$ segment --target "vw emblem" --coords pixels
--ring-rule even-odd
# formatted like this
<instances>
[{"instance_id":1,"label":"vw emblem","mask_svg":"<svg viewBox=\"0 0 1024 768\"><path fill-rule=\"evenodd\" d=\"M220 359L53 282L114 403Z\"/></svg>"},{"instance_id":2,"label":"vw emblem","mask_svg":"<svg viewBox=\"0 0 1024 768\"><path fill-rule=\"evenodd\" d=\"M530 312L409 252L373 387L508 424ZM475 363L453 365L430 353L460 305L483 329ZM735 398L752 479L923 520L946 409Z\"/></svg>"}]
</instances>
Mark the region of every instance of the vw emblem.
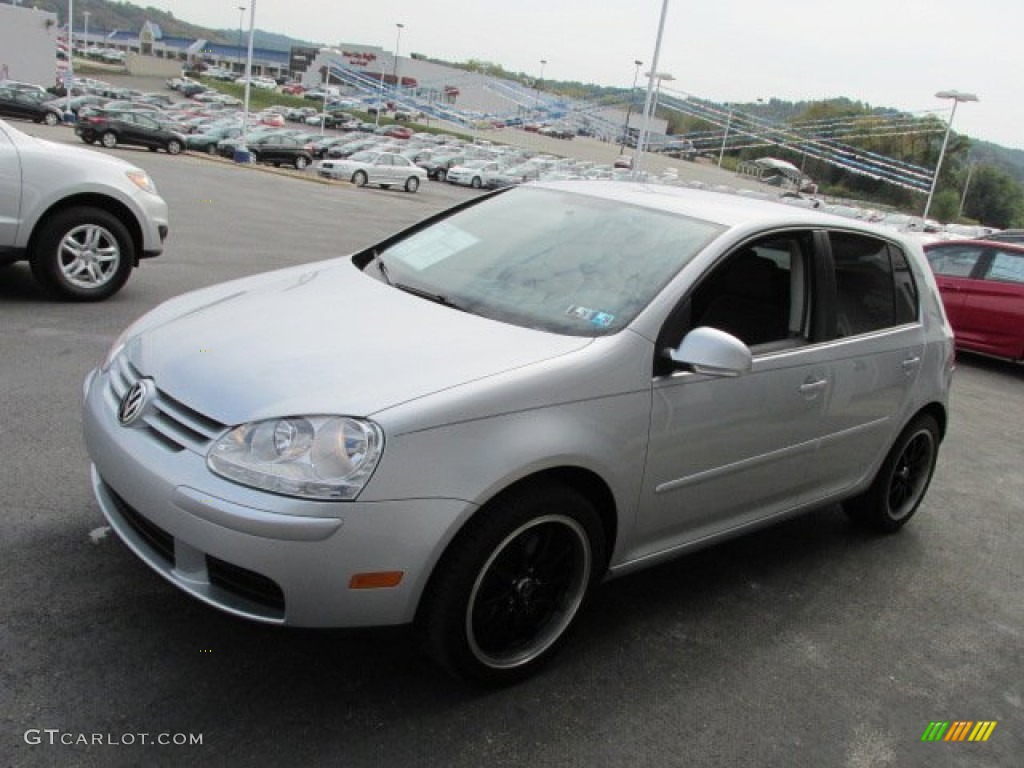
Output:
<instances>
[{"instance_id":1,"label":"vw emblem","mask_svg":"<svg viewBox=\"0 0 1024 768\"><path fill-rule=\"evenodd\" d=\"M118 419L122 426L129 426L139 419L150 399L154 387L151 379L139 379L126 393L121 400L118 410Z\"/></svg>"}]
</instances>

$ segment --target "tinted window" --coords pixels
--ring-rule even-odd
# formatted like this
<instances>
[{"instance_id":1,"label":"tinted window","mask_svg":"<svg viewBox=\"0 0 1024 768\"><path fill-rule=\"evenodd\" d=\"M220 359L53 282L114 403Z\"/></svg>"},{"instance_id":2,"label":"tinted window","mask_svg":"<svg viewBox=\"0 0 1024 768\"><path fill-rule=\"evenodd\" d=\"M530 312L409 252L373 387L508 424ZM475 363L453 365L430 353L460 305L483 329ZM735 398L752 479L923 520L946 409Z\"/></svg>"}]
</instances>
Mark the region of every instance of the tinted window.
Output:
<instances>
[{"instance_id":1,"label":"tinted window","mask_svg":"<svg viewBox=\"0 0 1024 768\"><path fill-rule=\"evenodd\" d=\"M918 317L918 293L914 279L905 255L902 250L890 244L889 249L895 287L895 320L897 324L907 323L916 321Z\"/></svg>"},{"instance_id":2,"label":"tinted window","mask_svg":"<svg viewBox=\"0 0 1024 768\"><path fill-rule=\"evenodd\" d=\"M901 253L895 250L892 255L886 242L868 236L834 232L830 234L835 272L837 297L836 314L836 336L846 336L872 332L913 320L917 318L916 295L911 277ZM900 277L896 277L893 260L897 253L899 257ZM897 282L902 283L897 290Z\"/></svg>"},{"instance_id":3,"label":"tinted window","mask_svg":"<svg viewBox=\"0 0 1024 768\"><path fill-rule=\"evenodd\" d=\"M983 248L976 246L958 246L936 247L927 251L927 258L935 274L953 277L969 277L983 253Z\"/></svg>"},{"instance_id":4,"label":"tinted window","mask_svg":"<svg viewBox=\"0 0 1024 768\"><path fill-rule=\"evenodd\" d=\"M987 279L997 281L1017 283L1024 283L1024 255L1000 251L996 251L993 256L992 262L987 275Z\"/></svg>"},{"instance_id":5,"label":"tinted window","mask_svg":"<svg viewBox=\"0 0 1024 768\"><path fill-rule=\"evenodd\" d=\"M782 342L796 344L809 338L807 307L809 253L811 249L809 233L794 233L761 240L743 247L720 264L703 280L691 298L692 319L688 327L709 326L729 333L751 347ZM671 344L679 342L673 338Z\"/></svg>"}]
</instances>

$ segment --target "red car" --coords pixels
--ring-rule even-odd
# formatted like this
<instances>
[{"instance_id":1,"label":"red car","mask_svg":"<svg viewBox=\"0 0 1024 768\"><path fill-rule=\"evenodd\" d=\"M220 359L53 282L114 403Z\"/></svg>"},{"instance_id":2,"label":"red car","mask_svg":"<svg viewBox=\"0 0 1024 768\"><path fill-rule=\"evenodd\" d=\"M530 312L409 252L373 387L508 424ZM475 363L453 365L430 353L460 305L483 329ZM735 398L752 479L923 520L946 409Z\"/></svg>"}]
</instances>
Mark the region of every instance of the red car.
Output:
<instances>
[{"instance_id":1,"label":"red car","mask_svg":"<svg viewBox=\"0 0 1024 768\"><path fill-rule=\"evenodd\" d=\"M925 251L939 287L947 314L955 334L955 344L958 349L1024 362L1024 246L992 241L970 240L938 242L925 245Z\"/></svg>"}]
</instances>

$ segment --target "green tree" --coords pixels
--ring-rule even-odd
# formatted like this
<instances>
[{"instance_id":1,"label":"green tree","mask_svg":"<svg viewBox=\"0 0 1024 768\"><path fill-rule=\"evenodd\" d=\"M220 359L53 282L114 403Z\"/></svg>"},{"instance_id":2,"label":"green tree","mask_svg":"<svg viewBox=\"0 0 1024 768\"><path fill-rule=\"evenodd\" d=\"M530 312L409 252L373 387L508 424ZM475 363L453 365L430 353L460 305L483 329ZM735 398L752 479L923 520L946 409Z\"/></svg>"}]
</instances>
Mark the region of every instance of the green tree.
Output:
<instances>
[{"instance_id":1,"label":"green tree","mask_svg":"<svg viewBox=\"0 0 1024 768\"><path fill-rule=\"evenodd\" d=\"M991 165L980 165L973 171L965 205L965 214L985 225L1003 228L1024 226L1024 188L1011 176L1006 172Z\"/></svg>"}]
</instances>

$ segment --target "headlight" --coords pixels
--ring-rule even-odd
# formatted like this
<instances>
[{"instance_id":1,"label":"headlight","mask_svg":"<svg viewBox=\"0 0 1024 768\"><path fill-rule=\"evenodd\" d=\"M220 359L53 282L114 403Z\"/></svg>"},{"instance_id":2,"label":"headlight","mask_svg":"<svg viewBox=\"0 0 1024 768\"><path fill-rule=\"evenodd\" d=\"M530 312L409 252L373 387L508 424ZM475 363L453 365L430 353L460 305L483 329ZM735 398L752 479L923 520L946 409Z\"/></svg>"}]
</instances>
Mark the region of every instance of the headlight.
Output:
<instances>
[{"instance_id":1,"label":"headlight","mask_svg":"<svg viewBox=\"0 0 1024 768\"><path fill-rule=\"evenodd\" d=\"M374 471L383 449L383 433L375 423L348 417L324 416L280 418L249 423L235 428L214 444L207 456L207 464L211 471L241 484L285 495L316 499L349 500L356 498Z\"/></svg>"},{"instance_id":2,"label":"headlight","mask_svg":"<svg viewBox=\"0 0 1024 768\"><path fill-rule=\"evenodd\" d=\"M151 178L144 172L140 170L132 170L125 173L128 179L140 189L151 194L157 194L157 189Z\"/></svg>"}]
</instances>

